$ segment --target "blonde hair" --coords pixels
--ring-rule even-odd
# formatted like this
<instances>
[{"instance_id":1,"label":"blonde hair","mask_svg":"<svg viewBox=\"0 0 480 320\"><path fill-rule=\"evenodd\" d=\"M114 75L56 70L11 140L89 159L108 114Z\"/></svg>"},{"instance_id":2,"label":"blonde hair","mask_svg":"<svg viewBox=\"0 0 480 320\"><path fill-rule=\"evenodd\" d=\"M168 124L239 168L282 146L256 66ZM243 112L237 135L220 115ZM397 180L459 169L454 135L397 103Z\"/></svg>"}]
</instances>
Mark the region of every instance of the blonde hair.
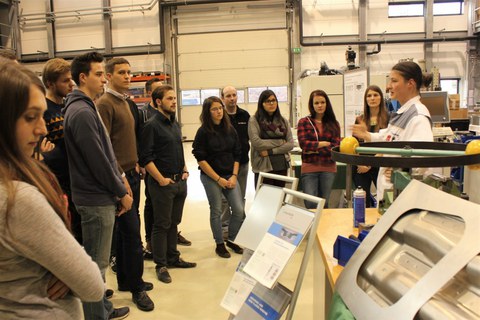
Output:
<instances>
[{"instance_id":1,"label":"blonde hair","mask_svg":"<svg viewBox=\"0 0 480 320\"><path fill-rule=\"evenodd\" d=\"M48 61L44 66L42 74L42 80L44 84L48 89L49 83L53 83L57 81L59 77L67 72L71 71L70 63L65 60L61 58L53 58Z\"/></svg>"}]
</instances>

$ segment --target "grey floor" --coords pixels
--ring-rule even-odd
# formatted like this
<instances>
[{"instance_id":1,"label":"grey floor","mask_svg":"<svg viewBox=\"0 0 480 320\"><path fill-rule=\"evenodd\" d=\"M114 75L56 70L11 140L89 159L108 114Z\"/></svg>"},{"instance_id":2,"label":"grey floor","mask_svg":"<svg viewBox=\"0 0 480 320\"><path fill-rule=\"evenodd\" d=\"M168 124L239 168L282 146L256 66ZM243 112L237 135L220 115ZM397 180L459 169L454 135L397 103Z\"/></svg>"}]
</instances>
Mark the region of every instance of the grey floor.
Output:
<instances>
[{"instance_id":1,"label":"grey floor","mask_svg":"<svg viewBox=\"0 0 480 320\"><path fill-rule=\"evenodd\" d=\"M131 311L128 319L142 319L183 320L198 319L213 320L228 319L229 313L221 307L220 303L241 257L232 252L232 258L224 259L217 256L214 251L215 245L209 225L209 207L203 187L200 181L198 167L191 153L191 143L184 143L187 165L191 175L188 181L188 194L182 222L179 228L184 236L193 242L191 247L178 246L184 260L197 262L198 266L193 269L171 269L172 283L164 284L156 279L153 261L145 261L144 280L153 283L155 287L149 294L155 304L155 310L151 312L143 312L137 309L131 300L131 294L127 292L120 292L116 291L112 299L114 306L129 306ZM313 319L313 269L312 256L310 261L294 313L293 319L304 320ZM303 244L299 249L280 278L281 283L293 290L305 244ZM246 214L254 196L253 173L250 172L247 188ZM107 275L107 287L117 290L116 277L109 268ZM142 196L140 212L143 212L144 199ZM142 222L142 239L144 239L143 220Z\"/></svg>"}]
</instances>

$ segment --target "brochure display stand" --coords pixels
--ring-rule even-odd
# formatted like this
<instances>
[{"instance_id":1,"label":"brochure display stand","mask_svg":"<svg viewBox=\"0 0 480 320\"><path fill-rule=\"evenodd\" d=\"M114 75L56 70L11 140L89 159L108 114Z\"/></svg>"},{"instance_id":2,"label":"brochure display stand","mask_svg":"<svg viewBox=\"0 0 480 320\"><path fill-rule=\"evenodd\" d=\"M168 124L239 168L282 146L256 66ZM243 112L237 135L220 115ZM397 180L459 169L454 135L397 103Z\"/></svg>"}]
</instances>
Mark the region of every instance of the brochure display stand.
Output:
<instances>
[{"instance_id":1,"label":"brochure display stand","mask_svg":"<svg viewBox=\"0 0 480 320\"><path fill-rule=\"evenodd\" d=\"M272 205L278 199L255 197L254 204L258 201L266 202L261 213L270 215L269 226L263 231L261 240L257 243L250 243L250 247L254 247L256 251L246 250L223 299L221 305L232 314L228 319L241 320L267 319L272 320L279 319L288 306L287 320L292 319L293 314L315 239L315 234L325 200L292 190L284 188L280 192L279 206ZM278 279L303 239L309 231L308 240L295 284L294 289L290 290L279 283ZM318 204L315 212L289 204L286 200L293 200L294 198L311 201ZM273 188L267 185L261 185L257 190L257 195L261 194L263 188ZM247 236L250 232L248 225L244 225L241 230ZM271 214L271 210L276 210L275 214ZM242 244L237 237L236 242ZM278 176L269 174L274 178Z\"/></svg>"}]
</instances>

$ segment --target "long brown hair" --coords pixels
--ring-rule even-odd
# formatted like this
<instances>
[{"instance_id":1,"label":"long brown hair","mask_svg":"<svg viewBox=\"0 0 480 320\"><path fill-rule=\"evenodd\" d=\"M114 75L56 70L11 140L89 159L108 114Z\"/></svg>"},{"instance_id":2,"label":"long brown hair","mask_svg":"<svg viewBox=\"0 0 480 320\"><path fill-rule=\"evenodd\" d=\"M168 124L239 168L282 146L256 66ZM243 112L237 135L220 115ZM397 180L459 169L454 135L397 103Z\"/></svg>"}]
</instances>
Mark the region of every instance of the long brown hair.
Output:
<instances>
[{"instance_id":1,"label":"long brown hair","mask_svg":"<svg viewBox=\"0 0 480 320\"><path fill-rule=\"evenodd\" d=\"M224 133L230 133L233 128L231 124L230 119L226 112L225 107L222 100L216 96L212 96L205 99L203 103L200 118L203 127L210 133L215 133L213 120L210 111L211 106L215 102L219 103L222 107L223 111L223 117L220 123L220 127L221 127Z\"/></svg>"},{"instance_id":2,"label":"long brown hair","mask_svg":"<svg viewBox=\"0 0 480 320\"><path fill-rule=\"evenodd\" d=\"M325 98L326 104L326 108L322 120L323 125L331 130L337 132L340 136L340 127L335 115L333 109L331 102L326 92L322 90L315 90L310 93L308 104L309 111L312 118L315 118L316 112L314 106L314 97L319 96Z\"/></svg>"},{"instance_id":3,"label":"long brown hair","mask_svg":"<svg viewBox=\"0 0 480 320\"><path fill-rule=\"evenodd\" d=\"M33 72L18 64L1 59L0 66L0 180L5 186L7 193L7 214L15 202L16 188L13 181L23 181L37 188L41 192L69 229L68 213L67 206L57 180L54 175L50 172L46 166L31 157L24 155L17 144L16 135L16 123L26 110L28 106L30 98L30 88L32 85L38 87L45 95L45 89L41 81Z\"/></svg>"},{"instance_id":4,"label":"long brown hair","mask_svg":"<svg viewBox=\"0 0 480 320\"><path fill-rule=\"evenodd\" d=\"M377 117L377 123L374 130L377 132L381 129L388 127L389 116L387 111L383 94L381 88L375 85L371 85L365 90L364 97L364 109L362 119L365 123L367 128L370 129L371 123L371 115L370 108L367 102L367 97L368 91L375 91L380 95L381 99L379 107L379 111Z\"/></svg>"}]
</instances>

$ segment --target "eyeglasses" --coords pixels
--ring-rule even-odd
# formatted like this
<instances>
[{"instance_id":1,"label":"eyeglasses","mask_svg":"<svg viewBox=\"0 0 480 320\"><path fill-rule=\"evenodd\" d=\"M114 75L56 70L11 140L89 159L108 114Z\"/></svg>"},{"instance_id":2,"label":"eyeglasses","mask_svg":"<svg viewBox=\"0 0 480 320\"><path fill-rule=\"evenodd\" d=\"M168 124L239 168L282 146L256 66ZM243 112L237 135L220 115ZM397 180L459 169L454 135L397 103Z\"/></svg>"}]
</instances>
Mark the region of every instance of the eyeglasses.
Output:
<instances>
[{"instance_id":1,"label":"eyeglasses","mask_svg":"<svg viewBox=\"0 0 480 320\"><path fill-rule=\"evenodd\" d=\"M272 104L272 105L278 102L276 101L278 100L265 100L264 103L268 104Z\"/></svg>"},{"instance_id":2,"label":"eyeglasses","mask_svg":"<svg viewBox=\"0 0 480 320\"><path fill-rule=\"evenodd\" d=\"M217 112L221 110L223 111L223 108L217 107L213 108L212 109L211 107L210 112Z\"/></svg>"}]
</instances>

